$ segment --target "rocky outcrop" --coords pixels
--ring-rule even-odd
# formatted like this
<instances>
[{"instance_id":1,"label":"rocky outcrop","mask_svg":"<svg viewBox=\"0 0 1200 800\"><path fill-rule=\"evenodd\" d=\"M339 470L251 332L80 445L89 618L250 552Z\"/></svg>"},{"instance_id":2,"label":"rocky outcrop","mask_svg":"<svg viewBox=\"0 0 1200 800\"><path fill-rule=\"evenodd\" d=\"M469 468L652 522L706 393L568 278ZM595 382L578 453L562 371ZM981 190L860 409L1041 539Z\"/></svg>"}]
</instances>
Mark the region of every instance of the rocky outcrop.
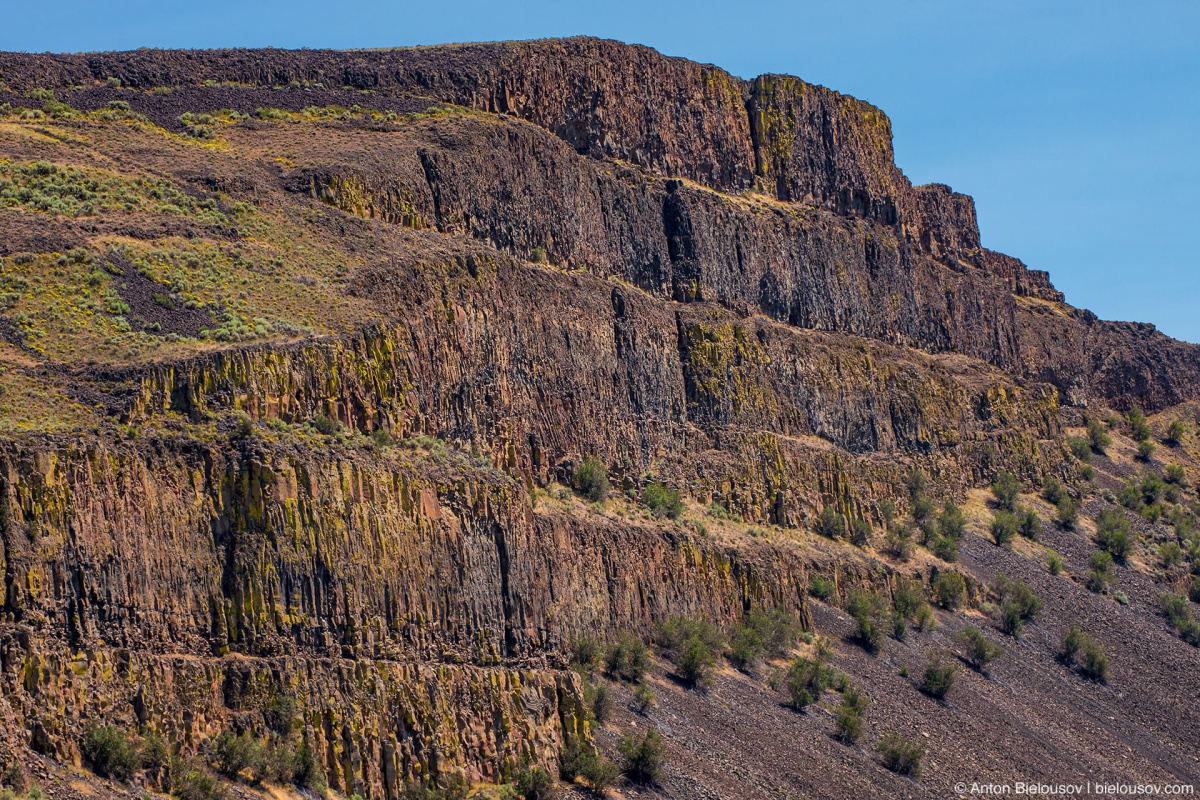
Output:
<instances>
[{"instance_id":1,"label":"rocky outcrop","mask_svg":"<svg viewBox=\"0 0 1200 800\"><path fill-rule=\"evenodd\" d=\"M782 201L799 202L896 224L902 217L919 230L923 221L922 204L893 161L890 122L884 113L869 104L789 76L762 76L747 83L715 67L662 56L651 49L602 40L575 39L346 53L327 51L139 51L127 53L27 56L9 54L0 59L0 71L11 89L89 87L114 77L133 89L230 83L249 87L302 86L313 90L314 105L325 90L356 89L402 100L416 96L528 120L556 135L581 155L632 162L658 175L691 179L716 190L738 192L755 186ZM388 104L366 94L363 105L379 108ZM79 98L83 107L89 106L86 90Z\"/></svg>"},{"instance_id":2,"label":"rocky outcrop","mask_svg":"<svg viewBox=\"0 0 1200 800\"><path fill-rule=\"evenodd\" d=\"M909 187L893 163L890 121L881 111L866 103L787 76L766 75L756 78L749 87L748 110L750 128L755 145L755 173L760 188L782 201L800 203L873 218L893 225L899 217L899 195Z\"/></svg>"},{"instance_id":3,"label":"rocky outcrop","mask_svg":"<svg viewBox=\"0 0 1200 800\"><path fill-rule=\"evenodd\" d=\"M29 103L25 91L47 86L80 109L126 98L136 118L75 120L136 141L138 166L216 209L256 208L221 229L142 216L43 220L38 211L5 209L23 224L11 248L93 247L97 286L120 274L111 309L139 294L144 310L174 308L190 275L136 274L137 258L107 250L122 242L187 250L198 236L211 259L197 280L221 284L223 266L242 271L210 307L236 311L262 280L286 300L309 291L346 307L312 310L327 334L288 339L264 324L255 345L172 340L163 360L98 366L82 353L68 364L34 356L17 334L4 362L38 388L53 382L88 422L66 435L11 433L0 442L0 737L78 764L81 726L98 719L163 734L186 753L203 752L221 730L264 732L273 703L288 697L333 788L371 798L397 798L405 781L455 773L502 781L529 758L550 769L564 741L592 737L580 679L563 668L572 637L651 632L671 615L702 617L728 628L748 610L783 608L812 623L811 576L832 578L830 604L857 588L893 590L896 570L867 550L813 537L813 518L825 508L879 528L888 502L905 509L909 471L923 469L937 498L958 498L1007 469L1032 486L1053 475L1076 491L1081 470L1065 446L1063 404L1161 407L1200 395L1198 348L1166 339L1147 326L1102 322L1065 304L1044 273L982 247L972 199L940 185L913 188L894 164L888 118L872 106L785 75L741 81L717 69L606 41L574 40L367 52L143 52L78 56L0 55L0 102ZM217 142L185 137L181 113L275 105L290 111L336 103L345 113L222 118ZM589 455L607 465L618 500L590 507L562 488ZM649 517L635 501L651 480L681 491L689 507L687 525ZM283 267L310 245L321 245L320 282ZM17 160L32 162L59 145L30 136ZM932 554L899 568L927 580ZM194 325L165 333L197 332L210 313L193 300ZM90 164L124 163L97 149ZM77 260L70 280L92 279Z\"/></svg>"},{"instance_id":4,"label":"rocky outcrop","mask_svg":"<svg viewBox=\"0 0 1200 800\"><path fill-rule=\"evenodd\" d=\"M402 781L464 770L468 777L502 779L527 757L551 766L566 736L588 736L578 679L555 669L571 635L609 635L623 628L649 634L658 620L680 613L731 623L747 607L790 608L804 616L809 572L835 574L843 586L886 585L886 576L863 559L833 559L785 541L734 547L673 529L606 518L581 518L549 508L534 512L521 484L502 472L427 444L373 452L274 437L269 426L217 437L209 446L163 436L130 447L104 443L5 448L0 479L0 528L4 531L1 660L9 737L22 741L29 730L35 749L79 764L79 730L93 718L159 732L186 750L203 747L226 728L261 733L273 703L286 696L298 703L304 734L335 789L374 797L395 796Z\"/></svg>"},{"instance_id":5,"label":"rocky outcrop","mask_svg":"<svg viewBox=\"0 0 1200 800\"><path fill-rule=\"evenodd\" d=\"M368 162L342 167L352 153L330 153L331 165L304 169L288 177L288 186L369 218L406 220L406 224L479 239L496 248L528 257L540 247L551 262L618 278L658 295L684 302L707 300L744 310L753 309L796 327L855 334L939 351L955 350L1005 367L1018 362L1018 334L1011 291L1016 275L998 277L964 263L951 270L911 246L893 227L799 206L737 200L676 180L660 181L637 170L597 167L531 126L466 119L448 130L431 123L421 138L398 145L381 136Z\"/></svg>"},{"instance_id":6,"label":"rocky outcrop","mask_svg":"<svg viewBox=\"0 0 1200 800\"><path fill-rule=\"evenodd\" d=\"M228 729L263 736L282 701L297 710L301 736L317 755L330 786L348 796L401 797L405 781L460 772L472 780L504 781L526 760L553 764L566 736L587 736L587 726L578 677L572 673L438 664L403 663L364 659L263 658L238 656L203 658L92 646L68 649L54 639L23 628L0 641L6 716L28 731L4 731L19 742L29 737L34 749L67 764L82 765L78 743L83 729L98 718L131 730L142 730L179 745L182 754L205 746Z\"/></svg>"},{"instance_id":7,"label":"rocky outcrop","mask_svg":"<svg viewBox=\"0 0 1200 800\"><path fill-rule=\"evenodd\" d=\"M814 332L732 313L715 304L670 302L611 280L528 265L485 251L468 249L436 270L424 262L393 266L360 276L356 290L408 311L396 325L368 328L353 336L279 346L237 348L162 366L103 375L96 387L131 425L174 413L199 421L207 414L243 411L253 418L303 422L321 413L363 433L382 428L398 436L429 434L487 456L499 468L516 470L535 486L566 477L562 465L596 453L635 477L653 468L679 482L706 481L706 501L735 502L749 518L803 520L835 494L828 485L808 480L812 465L832 457L823 448L835 447L845 472L856 459L887 456L952 463L954 472L987 474L999 465L984 453L997 436L1017 437L1003 448L1005 465L1022 473L1040 476L1060 451L1056 390L1046 385L1023 387L976 362L964 372L927 355L839 334ZM770 465L768 477L743 463L721 466L697 458L752 432L746 444L754 465ZM877 499L899 499L902 464L887 467L897 480L847 490L868 513ZM789 456L787 469L751 441L760 434L778 438ZM989 410L997 397L1011 408L1001 415Z\"/></svg>"},{"instance_id":8,"label":"rocky outcrop","mask_svg":"<svg viewBox=\"0 0 1200 800\"><path fill-rule=\"evenodd\" d=\"M1068 344L1081 339L1086 318L1061 305L1062 298L1042 271L1029 270L1018 260L980 248L971 199L942 187L925 187L912 194L921 210L914 223L895 226L798 205L731 197L683 181L655 179L641 170L586 161L530 126L467 117L450 128L433 122L402 144L379 136L369 158L348 166L354 154L335 151L320 156L327 165L303 168L288 176L287 185L356 215L467 236L527 258L542 250L550 262L628 281L651 293L683 302L714 301L740 312L755 310L795 327L855 334L901 345L964 353L1081 398L1093 392L1119 406L1160 407L1167 399L1188 397L1199 376L1192 346L1173 343L1148 328L1139 331L1137 350L1155 352L1177 366L1156 376L1157 386L1104 376L1138 370L1115 328L1094 329L1088 340L1110 356L1102 371L1082 363L1079 348ZM1025 298L1050 304L1032 307Z\"/></svg>"},{"instance_id":9,"label":"rocky outcrop","mask_svg":"<svg viewBox=\"0 0 1200 800\"><path fill-rule=\"evenodd\" d=\"M936 350L954 350L1056 385L1064 396L1098 395L1118 406L1160 404L1196 395L1200 382L1196 353L1149 330L1137 331L1136 348L1173 366L1150 379L1126 344L1133 331L1105 327L1059 333L1057 322L1014 308L1012 296L1061 303L1046 274L981 247L972 201L942 186L912 187L893 162L889 119L873 106L788 76L763 76L746 83L714 67L661 56L650 49L594 39L562 40L347 53L324 51L151 51L81 55L4 55L0 70L10 90L80 87L69 99L84 108L103 103L118 90L90 87L114 77L130 88L222 84L258 94L277 85L284 105L348 102L347 88L361 91L364 108L409 110L423 98L487 112L486 123L433 127L424 144L393 157L357 150L343 162L330 158L289 177L289 182L351 213L407 226L463 233L522 255L542 247L556 263L586 266L676 298L746 303L793 325L846 332ZM197 112L235 105L236 88L215 88L207 101L202 89L191 88L188 101ZM762 192L784 206L760 208L748 219L727 196L750 190ZM1109 355L1098 376L1073 343L1087 340ZM519 126L496 124L507 115L531 122L567 145L561 149ZM673 190L656 177L681 178L728 194L710 197L683 183ZM10 91L9 102L28 102Z\"/></svg>"}]
</instances>

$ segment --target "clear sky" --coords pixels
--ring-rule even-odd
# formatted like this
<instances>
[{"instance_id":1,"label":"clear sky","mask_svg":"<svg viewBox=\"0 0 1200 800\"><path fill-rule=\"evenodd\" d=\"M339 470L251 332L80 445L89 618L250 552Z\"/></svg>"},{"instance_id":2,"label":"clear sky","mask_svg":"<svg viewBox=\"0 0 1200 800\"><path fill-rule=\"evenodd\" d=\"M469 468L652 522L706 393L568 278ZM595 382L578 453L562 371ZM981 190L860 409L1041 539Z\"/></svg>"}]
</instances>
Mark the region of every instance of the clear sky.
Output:
<instances>
[{"instance_id":1,"label":"clear sky","mask_svg":"<svg viewBox=\"0 0 1200 800\"><path fill-rule=\"evenodd\" d=\"M1153 322L1170 335L1200 343L1200 220L1200 2L1193 0L892 0L752 2L691 2L542 0L538 2L326 2L261 0L125 1L8 2L0 32L1 50L56 51L243 46L362 48L547 37L586 34L653 46L664 53L718 65L743 78L766 72L790 73L877 104L892 118L898 164L915 183L942 182L975 197L984 245L1021 258L1032 268L1047 269L1068 300L1105 318Z\"/></svg>"}]
</instances>

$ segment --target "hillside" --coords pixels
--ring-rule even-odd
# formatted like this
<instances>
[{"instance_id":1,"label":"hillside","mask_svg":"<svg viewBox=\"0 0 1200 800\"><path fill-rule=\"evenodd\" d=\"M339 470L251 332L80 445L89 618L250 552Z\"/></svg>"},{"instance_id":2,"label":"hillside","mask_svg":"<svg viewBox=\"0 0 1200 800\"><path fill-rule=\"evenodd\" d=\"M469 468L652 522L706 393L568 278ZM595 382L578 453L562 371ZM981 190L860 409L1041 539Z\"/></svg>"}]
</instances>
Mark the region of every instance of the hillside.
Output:
<instances>
[{"instance_id":1,"label":"hillside","mask_svg":"<svg viewBox=\"0 0 1200 800\"><path fill-rule=\"evenodd\" d=\"M619 776L608 791L629 797L946 797L957 783L1072 782L1192 784L1200 774L1197 483L1200 478L1200 348L1164 337L1150 325L1107 322L1068 304L1044 272L982 247L971 199L940 185L913 187L893 162L889 119L874 106L785 75L741 81L720 70L614 42L573 39L380 51L153 51L76 55L0 54L0 681L0 755L52 797L272 795L324 792L368 798L492 796L537 766L556 776L573 751L620 762L619 737L652 729L665 739L666 764L652 783ZM634 685L586 658L593 645L647 642L655 705L634 712ZM789 707L788 671L821 661L834 680L803 712ZM890 770L877 746L891 731L926 748L919 777ZM856 742L835 738L835 715L853 687L869 698ZM956 686L938 700L920 688L929 657L957 668ZM973 625L1005 655L973 669L960 631ZM740 660L766 618L796 631ZM1060 652L1073 624L1095 644L1074 666ZM680 658L686 648L713 656L698 687ZM701 634L672 641L669 621L682 617ZM598 686L616 701L596 718ZM562 789L584 794L595 772Z\"/></svg>"}]
</instances>

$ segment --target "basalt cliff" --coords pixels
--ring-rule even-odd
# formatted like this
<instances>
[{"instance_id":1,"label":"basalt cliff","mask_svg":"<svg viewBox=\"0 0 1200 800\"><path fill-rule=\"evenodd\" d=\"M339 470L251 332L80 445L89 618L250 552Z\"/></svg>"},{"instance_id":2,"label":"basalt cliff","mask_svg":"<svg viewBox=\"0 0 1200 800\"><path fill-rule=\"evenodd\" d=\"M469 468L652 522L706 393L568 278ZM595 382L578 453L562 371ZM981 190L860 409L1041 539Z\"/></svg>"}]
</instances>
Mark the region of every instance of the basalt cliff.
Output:
<instances>
[{"instance_id":1,"label":"basalt cliff","mask_svg":"<svg viewBox=\"0 0 1200 800\"><path fill-rule=\"evenodd\" d=\"M667 758L652 780L626 769L607 792L685 798L946 797L957 783L1193 784L1200 775L1200 660L1192 612L1200 594L1200 537L1196 534L1200 350L1141 324L1109 322L1069 305L1044 272L982 247L972 199L941 185L913 186L894 163L889 118L871 105L786 75L740 80L721 70L615 42L572 39L377 51L154 51L73 55L0 54L0 758L52 797L324 792L366 798L511 794L536 767L558 780L565 752L622 763L617 738L656 730ZM700 683L683 674L663 626L674 618L706 624L725 639ZM229 762L229 739L304 752L309 781L269 780ZM635 688L580 652L632 637L653 646L646 682ZM739 659L737 637L767 613L805 630L776 654ZM843 678L800 713L787 690L795 659L821 660ZM1106 661L1105 675L1074 666L1062 648L1074 623ZM835 716L850 683L870 698L858 737L847 737ZM97 730L116 732L140 755L122 772L97 749ZM921 745L922 767L904 774L884 746L891 733ZM931 658L957 667L956 688L940 697L921 680ZM974 662L963 630L977 630L1006 653L987 669ZM1003 535L1010 508L1035 517L1015 538ZM1014 625L1011 603L1027 590L1039 606ZM606 791L584 774L558 792ZM862 618L888 626L880 642L864 634ZM605 472L608 496L581 483Z\"/></svg>"}]
</instances>

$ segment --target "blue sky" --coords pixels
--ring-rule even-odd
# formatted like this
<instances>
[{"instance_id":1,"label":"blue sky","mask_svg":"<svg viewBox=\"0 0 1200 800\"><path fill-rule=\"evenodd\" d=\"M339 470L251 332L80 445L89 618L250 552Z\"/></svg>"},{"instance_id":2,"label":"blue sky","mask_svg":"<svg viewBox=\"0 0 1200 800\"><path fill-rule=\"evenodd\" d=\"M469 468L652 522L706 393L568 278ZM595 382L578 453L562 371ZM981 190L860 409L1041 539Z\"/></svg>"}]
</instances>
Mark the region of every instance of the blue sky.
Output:
<instances>
[{"instance_id":1,"label":"blue sky","mask_svg":"<svg viewBox=\"0 0 1200 800\"><path fill-rule=\"evenodd\" d=\"M1198 260L1200 157L1200 4L1194 0L1127 2L1104 0L859 0L855 2L626 2L357 2L87 2L64 0L56 3L14 3L6 10L0 40L2 50L73 51L168 47L262 46L360 48L587 34L650 45L667 54L713 63L745 78L766 72L790 73L875 103L892 117L898 163L915 183L942 182L975 197L984 245L1019 257L1033 268L1046 269L1070 302L1108 318L1153 322L1170 335L1200 343L1200 273Z\"/></svg>"}]
</instances>

